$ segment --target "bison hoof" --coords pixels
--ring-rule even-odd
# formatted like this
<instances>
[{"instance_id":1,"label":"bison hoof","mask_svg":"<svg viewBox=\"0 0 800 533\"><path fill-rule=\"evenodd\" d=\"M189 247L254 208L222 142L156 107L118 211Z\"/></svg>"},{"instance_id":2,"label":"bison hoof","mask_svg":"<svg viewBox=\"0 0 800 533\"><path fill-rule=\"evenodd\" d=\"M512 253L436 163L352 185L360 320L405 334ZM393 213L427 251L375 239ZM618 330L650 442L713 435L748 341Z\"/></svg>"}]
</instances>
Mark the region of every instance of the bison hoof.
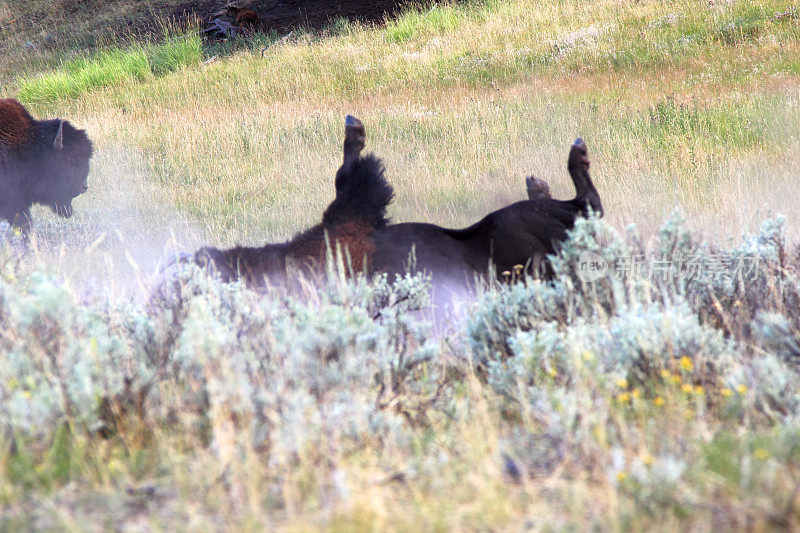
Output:
<instances>
[{"instance_id":1,"label":"bison hoof","mask_svg":"<svg viewBox=\"0 0 800 533\"><path fill-rule=\"evenodd\" d=\"M577 157L577 162L584 166L588 169L590 164L588 156L588 150L586 145L583 139L579 137L575 141L572 146L570 160L575 161L571 158Z\"/></svg>"},{"instance_id":2,"label":"bison hoof","mask_svg":"<svg viewBox=\"0 0 800 533\"><path fill-rule=\"evenodd\" d=\"M525 178L528 195L530 200L551 198L548 184L543 180L535 176L529 176Z\"/></svg>"}]
</instances>

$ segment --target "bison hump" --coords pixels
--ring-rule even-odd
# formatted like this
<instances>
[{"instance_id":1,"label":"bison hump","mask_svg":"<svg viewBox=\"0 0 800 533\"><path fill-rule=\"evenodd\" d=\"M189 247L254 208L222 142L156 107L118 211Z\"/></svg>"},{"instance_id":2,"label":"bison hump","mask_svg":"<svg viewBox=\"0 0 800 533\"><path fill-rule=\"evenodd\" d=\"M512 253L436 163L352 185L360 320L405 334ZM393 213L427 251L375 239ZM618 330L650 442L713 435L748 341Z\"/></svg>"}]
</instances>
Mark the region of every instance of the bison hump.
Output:
<instances>
[{"instance_id":1,"label":"bison hump","mask_svg":"<svg viewBox=\"0 0 800 533\"><path fill-rule=\"evenodd\" d=\"M21 103L14 99L0 99L0 156L7 155L16 155L20 153L32 139L34 120L30 114Z\"/></svg>"}]
</instances>

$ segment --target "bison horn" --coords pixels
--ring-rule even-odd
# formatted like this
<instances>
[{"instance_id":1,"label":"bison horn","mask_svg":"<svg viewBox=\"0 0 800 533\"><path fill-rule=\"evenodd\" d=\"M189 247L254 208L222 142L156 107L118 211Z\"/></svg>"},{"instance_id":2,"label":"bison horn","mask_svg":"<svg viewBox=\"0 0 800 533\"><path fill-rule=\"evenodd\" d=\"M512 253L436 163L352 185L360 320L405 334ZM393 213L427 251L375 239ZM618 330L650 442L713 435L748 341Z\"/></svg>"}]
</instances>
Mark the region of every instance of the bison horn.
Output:
<instances>
[{"instance_id":1,"label":"bison horn","mask_svg":"<svg viewBox=\"0 0 800 533\"><path fill-rule=\"evenodd\" d=\"M57 151L61 151L63 148L63 130L64 120L61 120L59 126L55 139L53 143L53 148Z\"/></svg>"}]
</instances>

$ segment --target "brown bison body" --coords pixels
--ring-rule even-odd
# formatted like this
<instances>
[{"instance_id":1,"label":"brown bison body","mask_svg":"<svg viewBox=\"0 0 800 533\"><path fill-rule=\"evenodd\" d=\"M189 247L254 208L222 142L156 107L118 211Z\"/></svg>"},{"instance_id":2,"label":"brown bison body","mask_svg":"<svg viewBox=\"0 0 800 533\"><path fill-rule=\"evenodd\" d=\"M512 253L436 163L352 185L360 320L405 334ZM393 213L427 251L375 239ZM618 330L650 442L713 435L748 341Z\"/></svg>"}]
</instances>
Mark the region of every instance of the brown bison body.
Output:
<instances>
[{"instance_id":1,"label":"brown bison body","mask_svg":"<svg viewBox=\"0 0 800 533\"><path fill-rule=\"evenodd\" d=\"M365 259L376 252L372 236L375 231L361 220L353 219L334 227L318 224L283 243L268 244L261 247L237 247L223 250L210 247L203 248L194 254L194 260L204 266L209 266L226 282L242 279L250 287L264 287L270 283L285 284L291 273L299 273L311 278L322 272L329 249L334 250L337 244L347 251L353 271L362 271L365 266Z\"/></svg>"},{"instance_id":2,"label":"brown bison body","mask_svg":"<svg viewBox=\"0 0 800 533\"><path fill-rule=\"evenodd\" d=\"M66 217L72 216L72 199L86 191L90 160L92 155L92 145L85 131L77 129L67 122L59 119L40 121L35 120L19 101L12 99L0 99L0 217L27 233L30 228L30 207L36 203L48 206L59 215Z\"/></svg>"},{"instance_id":3,"label":"brown bison body","mask_svg":"<svg viewBox=\"0 0 800 533\"><path fill-rule=\"evenodd\" d=\"M0 164L11 162L12 158L19 158L20 154L30 145L35 121L23 105L13 99L0 99L0 148Z\"/></svg>"}]
</instances>

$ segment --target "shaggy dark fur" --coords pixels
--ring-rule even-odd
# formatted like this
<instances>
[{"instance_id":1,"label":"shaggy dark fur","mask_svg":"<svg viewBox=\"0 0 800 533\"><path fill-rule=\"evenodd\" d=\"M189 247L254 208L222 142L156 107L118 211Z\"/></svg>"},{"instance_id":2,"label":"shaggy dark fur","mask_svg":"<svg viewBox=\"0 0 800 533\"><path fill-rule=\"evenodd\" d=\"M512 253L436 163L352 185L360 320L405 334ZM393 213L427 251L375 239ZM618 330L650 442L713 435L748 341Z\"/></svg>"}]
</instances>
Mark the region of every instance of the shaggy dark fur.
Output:
<instances>
[{"instance_id":1,"label":"shaggy dark fur","mask_svg":"<svg viewBox=\"0 0 800 533\"><path fill-rule=\"evenodd\" d=\"M71 200L87 190L87 180L92 152L92 144L84 130L75 129L68 121L56 120L36 121L20 103L13 99L0 99L0 217L27 234L31 225L30 207L35 203L46 205L62 217L70 217L73 213Z\"/></svg>"},{"instance_id":2,"label":"shaggy dark fur","mask_svg":"<svg viewBox=\"0 0 800 533\"><path fill-rule=\"evenodd\" d=\"M386 179L384 167L380 159L371 154L360 156L365 144L364 128L360 121L348 115L346 119L343 164L337 172L335 183L337 193L336 197L323 214L322 222L303 232L287 242L257 247L238 247L226 250L203 248L194 255L194 260L204 266L209 266L218 272L223 280L229 281L241 278L249 285L259 287L269 282L284 282L288 271L293 268L307 271L310 275L318 272L329 246L334 247L338 245L348 253L355 271L363 270L366 265L364 261L373 255L375 251L372 235L375 231L387 226L386 210L393 197L393 189Z\"/></svg>"},{"instance_id":3,"label":"shaggy dark fur","mask_svg":"<svg viewBox=\"0 0 800 533\"><path fill-rule=\"evenodd\" d=\"M346 167L340 168L336 180L336 197L323 214L323 225L333 227L346 221L356 219L362 220L368 227L379 230L388 224L386 210L394 195L393 189L385 177L385 169L382 161L372 154L367 154L352 163L345 173L341 171Z\"/></svg>"}]
</instances>

